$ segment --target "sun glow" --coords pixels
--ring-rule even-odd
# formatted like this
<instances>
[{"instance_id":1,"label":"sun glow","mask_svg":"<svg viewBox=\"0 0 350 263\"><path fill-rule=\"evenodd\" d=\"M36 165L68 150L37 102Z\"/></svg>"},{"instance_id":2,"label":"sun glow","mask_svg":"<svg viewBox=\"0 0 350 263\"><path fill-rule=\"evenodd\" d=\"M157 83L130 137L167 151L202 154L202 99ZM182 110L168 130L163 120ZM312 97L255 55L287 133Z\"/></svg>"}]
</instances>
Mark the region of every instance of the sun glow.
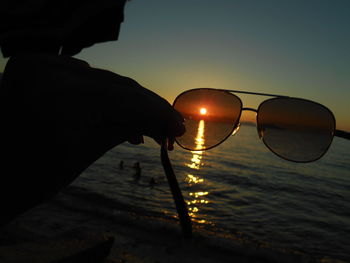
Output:
<instances>
[{"instance_id":1,"label":"sun glow","mask_svg":"<svg viewBox=\"0 0 350 263\"><path fill-rule=\"evenodd\" d=\"M207 113L207 109L205 108L200 108L199 112L200 112L201 115L206 115Z\"/></svg>"}]
</instances>

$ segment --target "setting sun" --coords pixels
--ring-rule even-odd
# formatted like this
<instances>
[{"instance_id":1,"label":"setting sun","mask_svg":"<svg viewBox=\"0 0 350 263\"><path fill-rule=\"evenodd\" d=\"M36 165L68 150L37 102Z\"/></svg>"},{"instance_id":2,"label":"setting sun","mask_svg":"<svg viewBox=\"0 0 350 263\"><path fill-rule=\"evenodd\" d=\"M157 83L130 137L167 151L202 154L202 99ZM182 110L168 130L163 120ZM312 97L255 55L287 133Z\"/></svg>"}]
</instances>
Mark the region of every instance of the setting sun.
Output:
<instances>
[{"instance_id":1,"label":"setting sun","mask_svg":"<svg viewBox=\"0 0 350 263\"><path fill-rule=\"evenodd\" d=\"M201 115L206 115L207 113L207 109L205 108L200 108L199 112L200 112Z\"/></svg>"}]
</instances>

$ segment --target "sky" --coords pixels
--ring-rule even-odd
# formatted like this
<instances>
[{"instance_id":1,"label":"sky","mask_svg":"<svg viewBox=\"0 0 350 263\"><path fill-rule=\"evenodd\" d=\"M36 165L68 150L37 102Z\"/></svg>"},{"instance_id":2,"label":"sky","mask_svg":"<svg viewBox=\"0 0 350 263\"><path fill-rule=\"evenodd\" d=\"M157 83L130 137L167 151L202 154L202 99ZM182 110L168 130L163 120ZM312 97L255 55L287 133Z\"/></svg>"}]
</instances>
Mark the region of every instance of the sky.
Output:
<instances>
[{"instance_id":1,"label":"sky","mask_svg":"<svg viewBox=\"0 0 350 263\"><path fill-rule=\"evenodd\" d=\"M84 50L75 57L88 61L93 66L106 69L133 78L145 87L157 93L172 103L178 94L188 89L204 87L279 94L308 99L321 103L331 109L337 119L337 128L350 131L350 33L350 0L178 0L174 1L154 0L131 0L125 5L125 20L122 25L118 41L98 44ZM259 102L266 98L240 95L245 107L257 107ZM6 61L0 57L0 73Z\"/></svg>"}]
</instances>

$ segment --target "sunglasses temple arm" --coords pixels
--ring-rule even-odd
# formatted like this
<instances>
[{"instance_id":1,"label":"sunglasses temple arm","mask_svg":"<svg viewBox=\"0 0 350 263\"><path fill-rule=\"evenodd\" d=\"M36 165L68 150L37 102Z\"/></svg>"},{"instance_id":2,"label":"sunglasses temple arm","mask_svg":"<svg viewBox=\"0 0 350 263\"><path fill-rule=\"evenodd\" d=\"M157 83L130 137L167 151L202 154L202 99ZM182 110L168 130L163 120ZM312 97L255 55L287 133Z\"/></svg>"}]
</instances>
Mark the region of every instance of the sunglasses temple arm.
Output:
<instances>
[{"instance_id":1,"label":"sunglasses temple arm","mask_svg":"<svg viewBox=\"0 0 350 263\"><path fill-rule=\"evenodd\" d=\"M182 229L183 233L186 238L190 238L192 235L192 226L190 217L188 213L187 207L185 202L180 188L175 174L172 167L167 151L167 138L163 138L161 146L161 161L171 190L177 211Z\"/></svg>"},{"instance_id":2,"label":"sunglasses temple arm","mask_svg":"<svg viewBox=\"0 0 350 263\"><path fill-rule=\"evenodd\" d=\"M346 132L341 130L336 130L334 134L335 136L346 139L350 140L350 132Z\"/></svg>"}]
</instances>

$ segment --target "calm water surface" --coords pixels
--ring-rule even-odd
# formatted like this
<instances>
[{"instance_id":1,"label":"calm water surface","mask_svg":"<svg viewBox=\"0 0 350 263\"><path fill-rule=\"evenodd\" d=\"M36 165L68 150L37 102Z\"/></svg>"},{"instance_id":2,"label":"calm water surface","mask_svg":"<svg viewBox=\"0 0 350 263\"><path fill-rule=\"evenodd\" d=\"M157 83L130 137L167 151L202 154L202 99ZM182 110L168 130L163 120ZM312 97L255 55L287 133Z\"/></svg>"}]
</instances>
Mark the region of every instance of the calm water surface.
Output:
<instances>
[{"instance_id":1,"label":"calm water surface","mask_svg":"<svg viewBox=\"0 0 350 263\"><path fill-rule=\"evenodd\" d=\"M208 151L190 152L177 147L169 154L193 220L196 224L220 231L225 231L259 243L267 243L276 247L297 250L318 256L327 256L350 261L348 249L350 245L350 142L336 138L328 152L321 160L308 164L293 163L283 160L271 153L259 139L255 127L243 126L236 135L231 137L220 146ZM159 146L147 139L146 144L138 146L131 145L126 143L115 148L91 166L75 184L89 189L135 208L168 216L176 215L171 195L160 163ZM136 162L140 163L142 169L139 177L133 166ZM197 131L198 143L203 143L200 130ZM120 161L124 161L124 169L119 168Z\"/></svg>"}]
</instances>

